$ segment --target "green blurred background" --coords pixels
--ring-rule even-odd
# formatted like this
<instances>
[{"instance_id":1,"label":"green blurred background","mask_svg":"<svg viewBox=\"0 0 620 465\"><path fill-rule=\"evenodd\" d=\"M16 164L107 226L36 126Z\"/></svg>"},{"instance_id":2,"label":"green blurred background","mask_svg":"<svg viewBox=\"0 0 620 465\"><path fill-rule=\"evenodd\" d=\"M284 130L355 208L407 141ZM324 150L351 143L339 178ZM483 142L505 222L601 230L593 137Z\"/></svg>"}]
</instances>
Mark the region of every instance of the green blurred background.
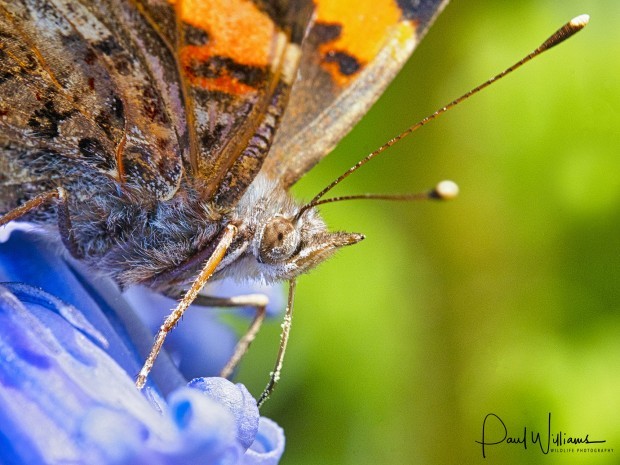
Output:
<instances>
[{"instance_id":1,"label":"green blurred background","mask_svg":"<svg viewBox=\"0 0 620 465\"><path fill-rule=\"evenodd\" d=\"M415 134L342 184L334 194L420 191L447 177L461 186L461 197L450 203L351 202L326 206L321 210L332 228L364 232L368 238L299 280L293 329L281 384L262 412L285 428L288 443L282 464L540 464L620 464L620 1L537 0L512 2L460 0L449 5L386 94L336 151L300 183L296 192L307 199L344 170L392 136L524 55L571 17L588 12L592 22L583 32ZM484 461L478 443L485 414L499 414L513 436L522 436L524 426L546 434L548 412L552 413L552 431L605 440L615 453L571 453L543 455L536 445L491 447ZM274 322L260 334L238 376L256 394L263 388L277 348L279 322Z\"/></svg>"}]
</instances>

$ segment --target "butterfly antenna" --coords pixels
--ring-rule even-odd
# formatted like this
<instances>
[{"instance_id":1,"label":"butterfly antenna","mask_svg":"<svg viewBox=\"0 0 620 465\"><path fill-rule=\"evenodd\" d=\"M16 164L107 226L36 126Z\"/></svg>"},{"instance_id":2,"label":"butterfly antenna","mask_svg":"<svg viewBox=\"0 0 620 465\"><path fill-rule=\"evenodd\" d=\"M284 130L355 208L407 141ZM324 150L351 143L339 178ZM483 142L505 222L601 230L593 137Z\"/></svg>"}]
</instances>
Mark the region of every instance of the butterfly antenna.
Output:
<instances>
[{"instance_id":1,"label":"butterfly antenna","mask_svg":"<svg viewBox=\"0 0 620 465\"><path fill-rule=\"evenodd\" d=\"M362 194L333 197L316 201L313 205L314 207L325 204L342 201L355 200L363 199L397 201L439 200L450 200L457 197L459 190L458 186L455 182L448 180L443 180L433 188L425 192L401 194Z\"/></svg>"},{"instance_id":2,"label":"butterfly antenna","mask_svg":"<svg viewBox=\"0 0 620 465\"><path fill-rule=\"evenodd\" d=\"M574 18L559 29L533 51L510 67L446 105L404 131L368 155L329 184L308 203L301 208L297 215L297 219L307 210L318 205L335 201L330 199L321 200L324 195L349 176L373 159L410 134L480 91L514 71L537 56L566 40L585 27L589 21L589 16L585 14ZM390 200L410 200L413 198L398 198L408 196L385 196L375 195L365 196L351 196L347 198L380 198ZM409 197L419 198L421 194L413 194ZM345 199L345 197L339 197L334 199Z\"/></svg>"}]
</instances>

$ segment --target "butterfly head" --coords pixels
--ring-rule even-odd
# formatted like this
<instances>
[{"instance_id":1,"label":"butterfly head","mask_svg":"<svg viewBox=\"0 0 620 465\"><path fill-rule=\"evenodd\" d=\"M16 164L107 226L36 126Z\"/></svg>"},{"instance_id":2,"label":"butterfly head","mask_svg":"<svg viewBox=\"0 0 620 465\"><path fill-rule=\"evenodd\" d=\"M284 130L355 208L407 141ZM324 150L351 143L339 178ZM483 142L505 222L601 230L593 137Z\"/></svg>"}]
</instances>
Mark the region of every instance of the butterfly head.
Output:
<instances>
[{"instance_id":1,"label":"butterfly head","mask_svg":"<svg viewBox=\"0 0 620 465\"><path fill-rule=\"evenodd\" d=\"M264 225L256 241L256 258L259 263L269 265L282 265L295 271L299 274L309 270L329 257L338 249L344 246L352 245L362 240L364 236L358 233L336 232L329 232L314 210L307 218L289 218L277 215L269 219Z\"/></svg>"},{"instance_id":2,"label":"butterfly head","mask_svg":"<svg viewBox=\"0 0 620 465\"><path fill-rule=\"evenodd\" d=\"M241 277L245 276L267 282L291 279L310 270L331 256L337 250L342 247L355 244L365 238L362 234L345 232L330 232L316 208L305 209L301 215L303 207L297 204L286 191L274 183L263 180L258 180L240 203L237 215L240 226L240 236L237 251L243 249L226 274Z\"/></svg>"}]
</instances>

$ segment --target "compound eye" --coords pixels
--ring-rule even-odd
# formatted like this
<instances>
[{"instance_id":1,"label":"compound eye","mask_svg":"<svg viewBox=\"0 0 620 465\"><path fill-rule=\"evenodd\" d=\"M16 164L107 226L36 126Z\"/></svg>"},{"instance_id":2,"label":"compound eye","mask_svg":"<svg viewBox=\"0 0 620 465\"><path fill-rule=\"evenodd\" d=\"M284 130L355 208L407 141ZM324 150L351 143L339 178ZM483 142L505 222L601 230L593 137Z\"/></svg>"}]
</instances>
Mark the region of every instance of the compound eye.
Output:
<instances>
[{"instance_id":1,"label":"compound eye","mask_svg":"<svg viewBox=\"0 0 620 465\"><path fill-rule=\"evenodd\" d=\"M281 262L291 257L298 247L300 242L300 237L299 233L291 221L282 217L274 217L264 227L260 241L259 250L259 262L272 264Z\"/></svg>"}]
</instances>

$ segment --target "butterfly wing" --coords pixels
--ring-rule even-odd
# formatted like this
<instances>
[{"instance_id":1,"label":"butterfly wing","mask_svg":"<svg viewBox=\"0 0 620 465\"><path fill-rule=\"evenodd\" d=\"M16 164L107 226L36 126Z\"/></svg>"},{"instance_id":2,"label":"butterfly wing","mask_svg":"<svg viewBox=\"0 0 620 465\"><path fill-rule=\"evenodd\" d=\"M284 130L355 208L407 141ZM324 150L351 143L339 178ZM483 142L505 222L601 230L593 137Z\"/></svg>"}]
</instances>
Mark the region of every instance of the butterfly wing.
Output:
<instances>
[{"instance_id":1,"label":"butterfly wing","mask_svg":"<svg viewBox=\"0 0 620 465\"><path fill-rule=\"evenodd\" d=\"M177 16L181 18L179 60L188 95L188 117L193 143L191 166L198 177L203 179L202 195L206 198L215 198L220 206L234 204L258 173L267 154L286 104L299 63L300 45L312 13L312 4L305 0L280 0L251 2L246 0L223 1L217 0L184 0L181 6L177 5Z\"/></svg>"},{"instance_id":2,"label":"butterfly wing","mask_svg":"<svg viewBox=\"0 0 620 465\"><path fill-rule=\"evenodd\" d=\"M402 66L433 21L446 4L448 0L425 0L421 1L399 0L317 0L317 15L315 23L304 44L299 75L292 91L288 108L263 169L272 177L280 180L285 187L289 187L321 160L368 110Z\"/></svg>"},{"instance_id":3,"label":"butterfly wing","mask_svg":"<svg viewBox=\"0 0 620 465\"><path fill-rule=\"evenodd\" d=\"M123 185L133 186L144 197L159 201L173 198L185 179L205 200L216 199L221 206L234 204L262 167L288 96L300 58L299 47L312 13L312 3L306 0L277 0L253 2L246 0L136 0L126 1L110 0L73 2L65 0L0 0L0 158L2 198L11 204L54 186L58 180L96 170Z\"/></svg>"},{"instance_id":4,"label":"butterfly wing","mask_svg":"<svg viewBox=\"0 0 620 465\"><path fill-rule=\"evenodd\" d=\"M237 0L180 0L176 2L178 56L180 71L185 85L188 125L190 129L190 164L195 177L201 184L202 198L216 200L219 206L233 205L257 175L267 154L288 99L289 92L299 63L300 45L313 11L313 4L308 0L263 0L259 1Z\"/></svg>"},{"instance_id":5,"label":"butterfly wing","mask_svg":"<svg viewBox=\"0 0 620 465\"><path fill-rule=\"evenodd\" d=\"M23 198L56 185L59 179L82 176L87 173L101 173L117 181L138 188L144 197L167 199L176 193L182 174L182 155L185 133L181 112L175 112L173 103L179 100L179 91L170 82L174 83L174 58L142 16L138 15L130 2L83 2L19 0L2 0L0 4L0 114L0 138L2 173L2 197L11 196L10 189L15 188L14 196Z\"/></svg>"}]
</instances>

